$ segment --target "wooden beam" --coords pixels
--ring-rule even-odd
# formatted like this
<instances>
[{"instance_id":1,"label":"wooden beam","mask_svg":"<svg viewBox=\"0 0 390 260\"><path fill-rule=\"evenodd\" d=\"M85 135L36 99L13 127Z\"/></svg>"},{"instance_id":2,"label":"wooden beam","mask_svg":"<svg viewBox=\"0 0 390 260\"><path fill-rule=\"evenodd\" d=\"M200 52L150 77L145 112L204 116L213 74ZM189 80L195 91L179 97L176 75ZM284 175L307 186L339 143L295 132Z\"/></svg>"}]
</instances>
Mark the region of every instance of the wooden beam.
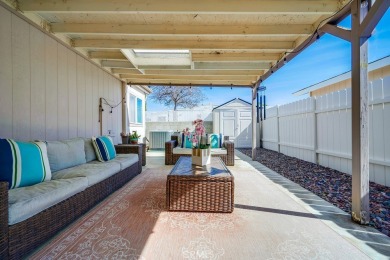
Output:
<instances>
[{"instance_id":1,"label":"wooden beam","mask_svg":"<svg viewBox=\"0 0 390 260\"><path fill-rule=\"evenodd\" d=\"M215 80L227 80L242 81L240 80L247 81L256 81L258 77L254 76L229 76L225 75L221 76L217 75L207 75L203 76L195 75L144 75L124 74L120 74L120 78L125 79L131 78L132 79L142 79L144 82L150 80L189 80L187 81L196 80L204 80L210 82L214 81Z\"/></svg>"},{"instance_id":2,"label":"wooden beam","mask_svg":"<svg viewBox=\"0 0 390 260\"><path fill-rule=\"evenodd\" d=\"M237 35L268 36L276 35L280 36L297 35L307 35L311 33L312 29L312 24L291 24L269 25L196 25L165 25L149 24L145 25L135 24L118 24L106 23L102 24L80 23L76 23L72 24L68 23L51 23L51 30L55 33L87 34L124 35L217 35L221 36L226 35Z\"/></svg>"},{"instance_id":3,"label":"wooden beam","mask_svg":"<svg viewBox=\"0 0 390 260\"><path fill-rule=\"evenodd\" d=\"M101 66L103 67L120 68L135 68L133 64L131 62L127 61L122 61L108 60L104 60L101 62Z\"/></svg>"},{"instance_id":4,"label":"wooden beam","mask_svg":"<svg viewBox=\"0 0 390 260\"><path fill-rule=\"evenodd\" d=\"M280 54L272 53L225 53L213 52L211 53L192 53L192 61L198 62L201 61L205 62L216 61L274 61L279 59L280 58Z\"/></svg>"},{"instance_id":5,"label":"wooden beam","mask_svg":"<svg viewBox=\"0 0 390 260\"><path fill-rule=\"evenodd\" d=\"M180 74L181 75L198 75L202 76L203 75L240 75L255 76L259 76L261 75L265 72L261 70L146 70L144 71L146 75L152 74L153 75L176 75Z\"/></svg>"},{"instance_id":6,"label":"wooden beam","mask_svg":"<svg viewBox=\"0 0 390 260\"><path fill-rule=\"evenodd\" d=\"M336 25L325 24L321 29L322 32L331 34L332 35L342 39L350 42L351 40L351 30L335 26Z\"/></svg>"},{"instance_id":7,"label":"wooden beam","mask_svg":"<svg viewBox=\"0 0 390 260\"><path fill-rule=\"evenodd\" d=\"M368 42L360 36L360 23L366 16L368 8L361 6L361 0L354 0L351 5L352 31L351 35L352 51L352 139L352 212L351 214L352 220L361 224L369 224L370 216L369 193L369 144L368 97Z\"/></svg>"},{"instance_id":8,"label":"wooden beam","mask_svg":"<svg viewBox=\"0 0 390 260\"><path fill-rule=\"evenodd\" d=\"M197 87L208 87L212 88L217 87L225 87L223 88L230 87L250 88L252 87L252 85L248 85L244 84L245 85L231 84L217 84L207 85L203 83L194 84L190 83L181 82L180 84L168 83L157 83L159 84L153 83L153 84L149 82L139 83L138 84L132 83L127 80L127 83L130 85L146 86L145 87L152 85L153 86L157 85L162 86L171 87L175 86L176 87L182 87L186 86Z\"/></svg>"},{"instance_id":9,"label":"wooden beam","mask_svg":"<svg viewBox=\"0 0 390 260\"><path fill-rule=\"evenodd\" d=\"M194 68L197 69L207 70L208 69L213 70L232 69L237 70L241 69L246 70L254 70L269 69L271 65L271 63L267 62L268 63L254 62L245 63L243 62L195 62L194 64Z\"/></svg>"},{"instance_id":10,"label":"wooden beam","mask_svg":"<svg viewBox=\"0 0 390 260\"><path fill-rule=\"evenodd\" d=\"M92 51L90 52L89 53L89 58L94 59L103 59L120 60L127 60L127 58L119 51L114 52L96 51Z\"/></svg>"},{"instance_id":11,"label":"wooden beam","mask_svg":"<svg viewBox=\"0 0 390 260\"><path fill-rule=\"evenodd\" d=\"M48 12L53 13L57 12L90 13L145 13L189 13L193 14L212 13L237 14L254 13L265 13L278 14L285 13L308 14L331 14L338 10L339 5L339 1L335 0L310 1L310 0L295 1L292 3L288 0L281 0L277 1L269 0L256 1L248 0L234 1L222 0L197 0L196 5L192 1L172 0L163 1L159 0L135 0L130 2L127 0L108 1L104 0L84 1L74 0L18 0L19 8L24 12Z\"/></svg>"},{"instance_id":12,"label":"wooden beam","mask_svg":"<svg viewBox=\"0 0 390 260\"><path fill-rule=\"evenodd\" d=\"M272 42L266 41L232 41L228 42L218 41L176 41L144 40L140 41L136 40L108 40L104 39L92 40L74 39L74 47L95 48L136 49L254 49L277 50L287 50L293 48L293 42L279 41Z\"/></svg>"},{"instance_id":13,"label":"wooden beam","mask_svg":"<svg viewBox=\"0 0 390 260\"><path fill-rule=\"evenodd\" d=\"M141 65L137 68L144 70L186 70L191 69L191 65Z\"/></svg>"},{"instance_id":14,"label":"wooden beam","mask_svg":"<svg viewBox=\"0 0 390 260\"><path fill-rule=\"evenodd\" d=\"M115 74L120 74L124 73L138 75L143 74L140 70L136 69L128 68L113 68L112 67L111 72Z\"/></svg>"},{"instance_id":15,"label":"wooden beam","mask_svg":"<svg viewBox=\"0 0 390 260\"><path fill-rule=\"evenodd\" d=\"M380 20L386 12L390 5L390 0L376 0L373 4L369 11L367 15L362 22L360 28L360 32L362 37L366 37L366 38L370 37L372 32Z\"/></svg>"},{"instance_id":16,"label":"wooden beam","mask_svg":"<svg viewBox=\"0 0 390 260\"><path fill-rule=\"evenodd\" d=\"M234 85L243 86L248 86L253 84L253 82L248 80L244 81L224 80L211 80L213 81L205 80L149 80L135 79L129 78L131 79L127 79L127 82L131 84L146 85L158 85L163 84L170 85L168 84L177 85L195 85L212 86L217 85L222 86L236 86Z\"/></svg>"}]
</instances>

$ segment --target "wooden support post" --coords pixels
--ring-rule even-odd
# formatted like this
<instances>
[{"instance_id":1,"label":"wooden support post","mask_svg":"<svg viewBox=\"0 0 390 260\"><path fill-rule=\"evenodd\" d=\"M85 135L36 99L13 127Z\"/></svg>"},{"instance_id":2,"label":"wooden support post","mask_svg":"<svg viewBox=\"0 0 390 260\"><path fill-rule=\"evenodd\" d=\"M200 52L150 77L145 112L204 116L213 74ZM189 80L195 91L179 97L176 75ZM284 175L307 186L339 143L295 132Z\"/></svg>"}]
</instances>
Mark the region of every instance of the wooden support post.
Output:
<instances>
[{"instance_id":1,"label":"wooden support post","mask_svg":"<svg viewBox=\"0 0 390 260\"><path fill-rule=\"evenodd\" d=\"M125 101L127 100L126 92L127 94L127 86L126 82L122 82L122 101L123 99L122 106L122 132L125 133L129 132L128 123L128 117L127 112L128 114L127 105Z\"/></svg>"},{"instance_id":2,"label":"wooden support post","mask_svg":"<svg viewBox=\"0 0 390 260\"><path fill-rule=\"evenodd\" d=\"M367 38L361 37L360 25L367 13L370 4L365 6L361 4L362 0L354 0L351 6L352 28L351 32L352 54L352 217L353 221L362 224L368 224L370 219L369 196L369 151L368 108L368 59Z\"/></svg>"},{"instance_id":3,"label":"wooden support post","mask_svg":"<svg viewBox=\"0 0 390 260\"><path fill-rule=\"evenodd\" d=\"M252 91L252 160L255 160L256 158L256 147L257 139L256 141L257 136L256 132L257 128L256 129L257 123L256 112L257 103L256 105L257 97L258 84L257 84L253 86Z\"/></svg>"}]
</instances>

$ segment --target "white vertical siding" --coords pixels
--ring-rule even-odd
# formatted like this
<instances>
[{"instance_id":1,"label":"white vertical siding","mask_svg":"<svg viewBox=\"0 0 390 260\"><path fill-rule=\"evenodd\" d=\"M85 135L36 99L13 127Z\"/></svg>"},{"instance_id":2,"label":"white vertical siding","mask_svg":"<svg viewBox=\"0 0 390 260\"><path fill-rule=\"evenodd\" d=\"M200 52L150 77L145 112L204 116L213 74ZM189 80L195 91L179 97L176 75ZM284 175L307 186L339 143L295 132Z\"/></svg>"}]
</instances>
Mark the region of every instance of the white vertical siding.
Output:
<instances>
[{"instance_id":1,"label":"white vertical siding","mask_svg":"<svg viewBox=\"0 0 390 260\"><path fill-rule=\"evenodd\" d=\"M12 16L12 50L7 50L12 52L12 84L13 90L12 97L7 97L12 99L13 125L13 136L18 139L23 140L30 140L30 109L31 105L30 84L30 59L29 36L29 25L15 16Z\"/></svg>"},{"instance_id":2,"label":"white vertical siding","mask_svg":"<svg viewBox=\"0 0 390 260\"><path fill-rule=\"evenodd\" d=\"M39 32L37 28L30 27L30 41L31 51L31 58L30 62L31 72L31 118L33 119L31 123L35 126L31 128L31 136L39 140L44 140L46 136L46 103L45 99L46 95L46 89L45 66L45 49L41 47L45 45L45 38L43 34Z\"/></svg>"},{"instance_id":3,"label":"white vertical siding","mask_svg":"<svg viewBox=\"0 0 390 260\"><path fill-rule=\"evenodd\" d=\"M58 140L77 137L89 137L100 134L99 130L98 113L99 98L103 97L109 99L116 104L121 101L121 82L105 71L47 35L2 7L0 7L0 134L0 138L13 138L17 140ZM105 130L110 129L115 133L115 143L120 142L119 134L121 130L121 107L117 107L111 115L108 108L103 114ZM102 133L107 135L107 130Z\"/></svg>"},{"instance_id":4,"label":"white vertical siding","mask_svg":"<svg viewBox=\"0 0 390 260\"><path fill-rule=\"evenodd\" d=\"M0 130L1 132L0 137L11 136L13 135L13 108L12 95L13 91L12 84L13 80L12 71L12 52L10 51L12 48L12 17L11 13L0 7L0 46L3 48L0 48L0 88L1 92L0 99Z\"/></svg>"}]
</instances>

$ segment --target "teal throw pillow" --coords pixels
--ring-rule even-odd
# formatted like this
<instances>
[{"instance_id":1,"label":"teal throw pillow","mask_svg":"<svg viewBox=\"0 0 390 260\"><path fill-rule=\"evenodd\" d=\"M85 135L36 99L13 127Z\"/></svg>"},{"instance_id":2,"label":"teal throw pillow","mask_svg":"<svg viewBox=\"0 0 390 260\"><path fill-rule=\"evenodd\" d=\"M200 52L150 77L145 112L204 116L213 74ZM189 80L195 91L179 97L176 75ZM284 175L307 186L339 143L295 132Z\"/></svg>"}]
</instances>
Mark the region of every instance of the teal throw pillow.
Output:
<instances>
[{"instance_id":1,"label":"teal throw pillow","mask_svg":"<svg viewBox=\"0 0 390 260\"><path fill-rule=\"evenodd\" d=\"M116 157L116 153L114 145L112 139L108 136L102 136L100 137L92 137L92 141L95 151L97 159L102 162L108 161L113 159Z\"/></svg>"},{"instance_id":2,"label":"teal throw pillow","mask_svg":"<svg viewBox=\"0 0 390 260\"><path fill-rule=\"evenodd\" d=\"M45 142L18 142L11 139L0 139L0 181L5 181L9 183L9 189L14 189L14 188L30 186L42 182L51 180L51 171L47 154L47 148Z\"/></svg>"}]
</instances>

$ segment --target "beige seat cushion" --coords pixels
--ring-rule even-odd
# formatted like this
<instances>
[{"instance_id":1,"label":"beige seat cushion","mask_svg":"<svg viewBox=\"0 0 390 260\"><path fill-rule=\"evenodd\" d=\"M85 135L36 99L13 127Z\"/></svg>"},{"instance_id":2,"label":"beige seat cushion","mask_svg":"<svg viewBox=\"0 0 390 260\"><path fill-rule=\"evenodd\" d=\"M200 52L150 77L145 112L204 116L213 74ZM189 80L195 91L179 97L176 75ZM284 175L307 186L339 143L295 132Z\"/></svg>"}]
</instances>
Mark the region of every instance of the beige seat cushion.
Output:
<instances>
[{"instance_id":1,"label":"beige seat cushion","mask_svg":"<svg viewBox=\"0 0 390 260\"><path fill-rule=\"evenodd\" d=\"M212 148L211 151L211 155L227 155L227 149L223 148Z\"/></svg>"},{"instance_id":2,"label":"beige seat cushion","mask_svg":"<svg viewBox=\"0 0 390 260\"><path fill-rule=\"evenodd\" d=\"M57 172L53 175L52 179L68 179L78 177L86 177L88 180L88 187L89 187L115 174L119 172L121 167L120 163L111 161L107 162L100 162L95 160L85 164L66 169Z\"/></svg>"},{"instance_id":3,"label":"beige seat cushion","mask_svg":"<svg viewBox=\"0 0 390 260\"><path fill-rule=\"evenodd\" d=\"M181 154L192 155L192 149L188 148L175 147L173 150L173 154Z\"/></svg>"},{"instance_id":4,"label":"beige seat cushion","mask_svg":"<svg viewBox=\"0 0 390 260\"><path fill-rule=\"evenodd\" d=\"M126 167L127 168L135 163L139 163L137 162L139 161L138 154L117 154L117 156L112 160L109 162L115 162L120 164L121 171L122 169L123 171Z\"/></svg>"},{"instance_id":5,"label":"beige seat cushion","mask_svg":"<svg viewBox=\"0 0 390 260\"><path fill-rule=\"evenodd\" d=\"M88 185L88 180L82 176L78 178L66 179L53 180L40 183L31 186L18 188L9 190L9 226L23 221L56 204L86 189Z\"/></svg>"}]
</instances>

